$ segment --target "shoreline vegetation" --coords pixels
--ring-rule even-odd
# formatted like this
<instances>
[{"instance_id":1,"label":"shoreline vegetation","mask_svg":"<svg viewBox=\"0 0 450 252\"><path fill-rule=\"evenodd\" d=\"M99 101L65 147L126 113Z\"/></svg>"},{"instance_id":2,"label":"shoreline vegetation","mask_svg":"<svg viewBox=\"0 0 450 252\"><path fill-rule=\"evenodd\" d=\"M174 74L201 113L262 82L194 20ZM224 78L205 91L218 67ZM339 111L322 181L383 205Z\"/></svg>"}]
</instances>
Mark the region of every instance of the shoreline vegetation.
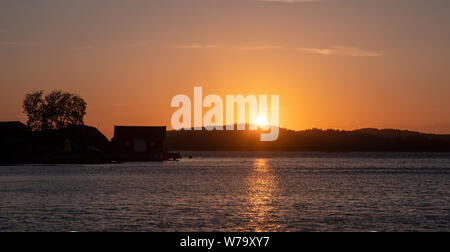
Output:
<instances>
[{"instance_id":1,"label":"shoreline vegetation","mask_svg":"<svg viewBox=\"0 0 450 252\"><path fill-rule=\"evenodd\" d=\"M170 150L185 151L292 151L315 152L450 152L450 135L429 134L404 130L388 129L377 129L369 128L350 131L313 129L297 131L280 128L280 134L278 140L273 142L263 142L259 141L261 131L252 131L248 130L242 131L173 131L167 132L167 137L165 144Z\"/></svg>"},{"instance_id":2,"label":"shoreline vegetation","mask_svg":"<svg viewBox=\"0 0 450 252\"><path fill-rule=\"evenodd\" d=\"M293 151L316 152L450 152L450 135L427 134L416 132L388 129L381 130L375 129L363 129L351 131L329 130L311 129L313 130L295 131L280 128L280 138L274 142L259 142L260 131L192 131L168 131L164 144L166 151ZM92 164L111 163L115 161L111 154L112 149L111 142L96 128L82 125L66 127L58 130L32 131L22 124L16 122L7 126L0 124L0 165L21 164Z\"/></svg>"}]
</instances>

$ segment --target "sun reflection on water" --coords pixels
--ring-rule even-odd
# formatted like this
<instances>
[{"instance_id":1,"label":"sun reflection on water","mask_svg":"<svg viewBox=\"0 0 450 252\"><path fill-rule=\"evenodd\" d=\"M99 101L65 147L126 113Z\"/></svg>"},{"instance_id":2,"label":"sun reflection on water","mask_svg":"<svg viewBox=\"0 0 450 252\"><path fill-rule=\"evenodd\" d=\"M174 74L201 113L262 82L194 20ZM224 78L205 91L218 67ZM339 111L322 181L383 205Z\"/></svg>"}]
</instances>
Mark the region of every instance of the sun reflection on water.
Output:
<instances>
[{"instance_id":1,"label":"sun reflection on water","mask_svg":"<svg viewBox=\"0 0 450 252\"><path fill-rule=\"evenodd\" d=\"M277 222L276 215L273 204L275 199L275 193L277 189L277 181L273 173L273 170L267 159L256 159L254 162L253 167L247 179L247 205L246 214L249 220L249 223L247 229L250 231L260 232L271 231L276 231L278 227Z\"/></svg>"}]
</instances>

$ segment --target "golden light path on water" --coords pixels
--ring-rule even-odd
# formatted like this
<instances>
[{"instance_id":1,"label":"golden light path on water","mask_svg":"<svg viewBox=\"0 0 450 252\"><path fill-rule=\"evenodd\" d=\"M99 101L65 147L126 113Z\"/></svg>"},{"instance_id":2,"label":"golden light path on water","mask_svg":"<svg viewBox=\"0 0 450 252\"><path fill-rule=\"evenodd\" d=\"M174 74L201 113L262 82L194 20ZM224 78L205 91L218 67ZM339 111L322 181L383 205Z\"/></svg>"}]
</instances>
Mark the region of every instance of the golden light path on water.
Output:
<instances>
[{"instance_id":1,"label":"golden light path on water","mask_svg":"<svg viewBox=\"0 0 450 252\"><path fill-rule=\"evenodd\" d=\"M279 227L277 224L276 218L274 211L273 201L275 200L275 193L278 189L278 183L273 173L274 172L267 159L256 159L253 164L253 168L247 179L247 205L246 214L249 218L249 223L247 229L253 231L257 232L276 231Z\"/></svg>"}]
</instances>

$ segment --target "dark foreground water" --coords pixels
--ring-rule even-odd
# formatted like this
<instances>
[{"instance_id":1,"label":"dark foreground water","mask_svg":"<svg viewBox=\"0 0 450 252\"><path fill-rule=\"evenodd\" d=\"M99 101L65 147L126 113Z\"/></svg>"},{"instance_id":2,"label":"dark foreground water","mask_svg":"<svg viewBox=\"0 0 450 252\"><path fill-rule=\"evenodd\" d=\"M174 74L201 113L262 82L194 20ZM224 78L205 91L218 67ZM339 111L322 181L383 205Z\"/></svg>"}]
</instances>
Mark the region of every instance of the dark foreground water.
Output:
<instances>
[{"instance_id":1,"label":"dark foreground water","mask_svg":"<svg viewBox=\"0 0 450 252\"><path fill-rule=\"evenodd\" d=\"M236 152L232 153L190 153L195 159L185 159L179 162L149 163L130 163L110 165L67 165L45 166L41 165L0 167L0 231L450 231L450 154L382 154L258 153Z\"/></svg>"}]
</instances>

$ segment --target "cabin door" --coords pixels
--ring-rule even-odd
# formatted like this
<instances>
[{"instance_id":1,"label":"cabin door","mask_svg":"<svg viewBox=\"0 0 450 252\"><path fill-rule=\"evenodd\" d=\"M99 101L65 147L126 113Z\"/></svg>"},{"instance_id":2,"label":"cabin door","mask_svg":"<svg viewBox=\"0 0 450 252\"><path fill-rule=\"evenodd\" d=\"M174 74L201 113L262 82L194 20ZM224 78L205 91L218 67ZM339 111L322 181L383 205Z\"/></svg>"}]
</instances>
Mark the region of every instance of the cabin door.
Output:
<instances>
[{"instance_id":1,"label":"cabin door","mask_svg":"<svg viewBox=\"0 0 450 252\"><path fill-rule=\"evenodd\" d=\"M139 153L146 153L147 151L147 141L145 140L134 140L134 152Z\"/></svg>"}]
</instances>

